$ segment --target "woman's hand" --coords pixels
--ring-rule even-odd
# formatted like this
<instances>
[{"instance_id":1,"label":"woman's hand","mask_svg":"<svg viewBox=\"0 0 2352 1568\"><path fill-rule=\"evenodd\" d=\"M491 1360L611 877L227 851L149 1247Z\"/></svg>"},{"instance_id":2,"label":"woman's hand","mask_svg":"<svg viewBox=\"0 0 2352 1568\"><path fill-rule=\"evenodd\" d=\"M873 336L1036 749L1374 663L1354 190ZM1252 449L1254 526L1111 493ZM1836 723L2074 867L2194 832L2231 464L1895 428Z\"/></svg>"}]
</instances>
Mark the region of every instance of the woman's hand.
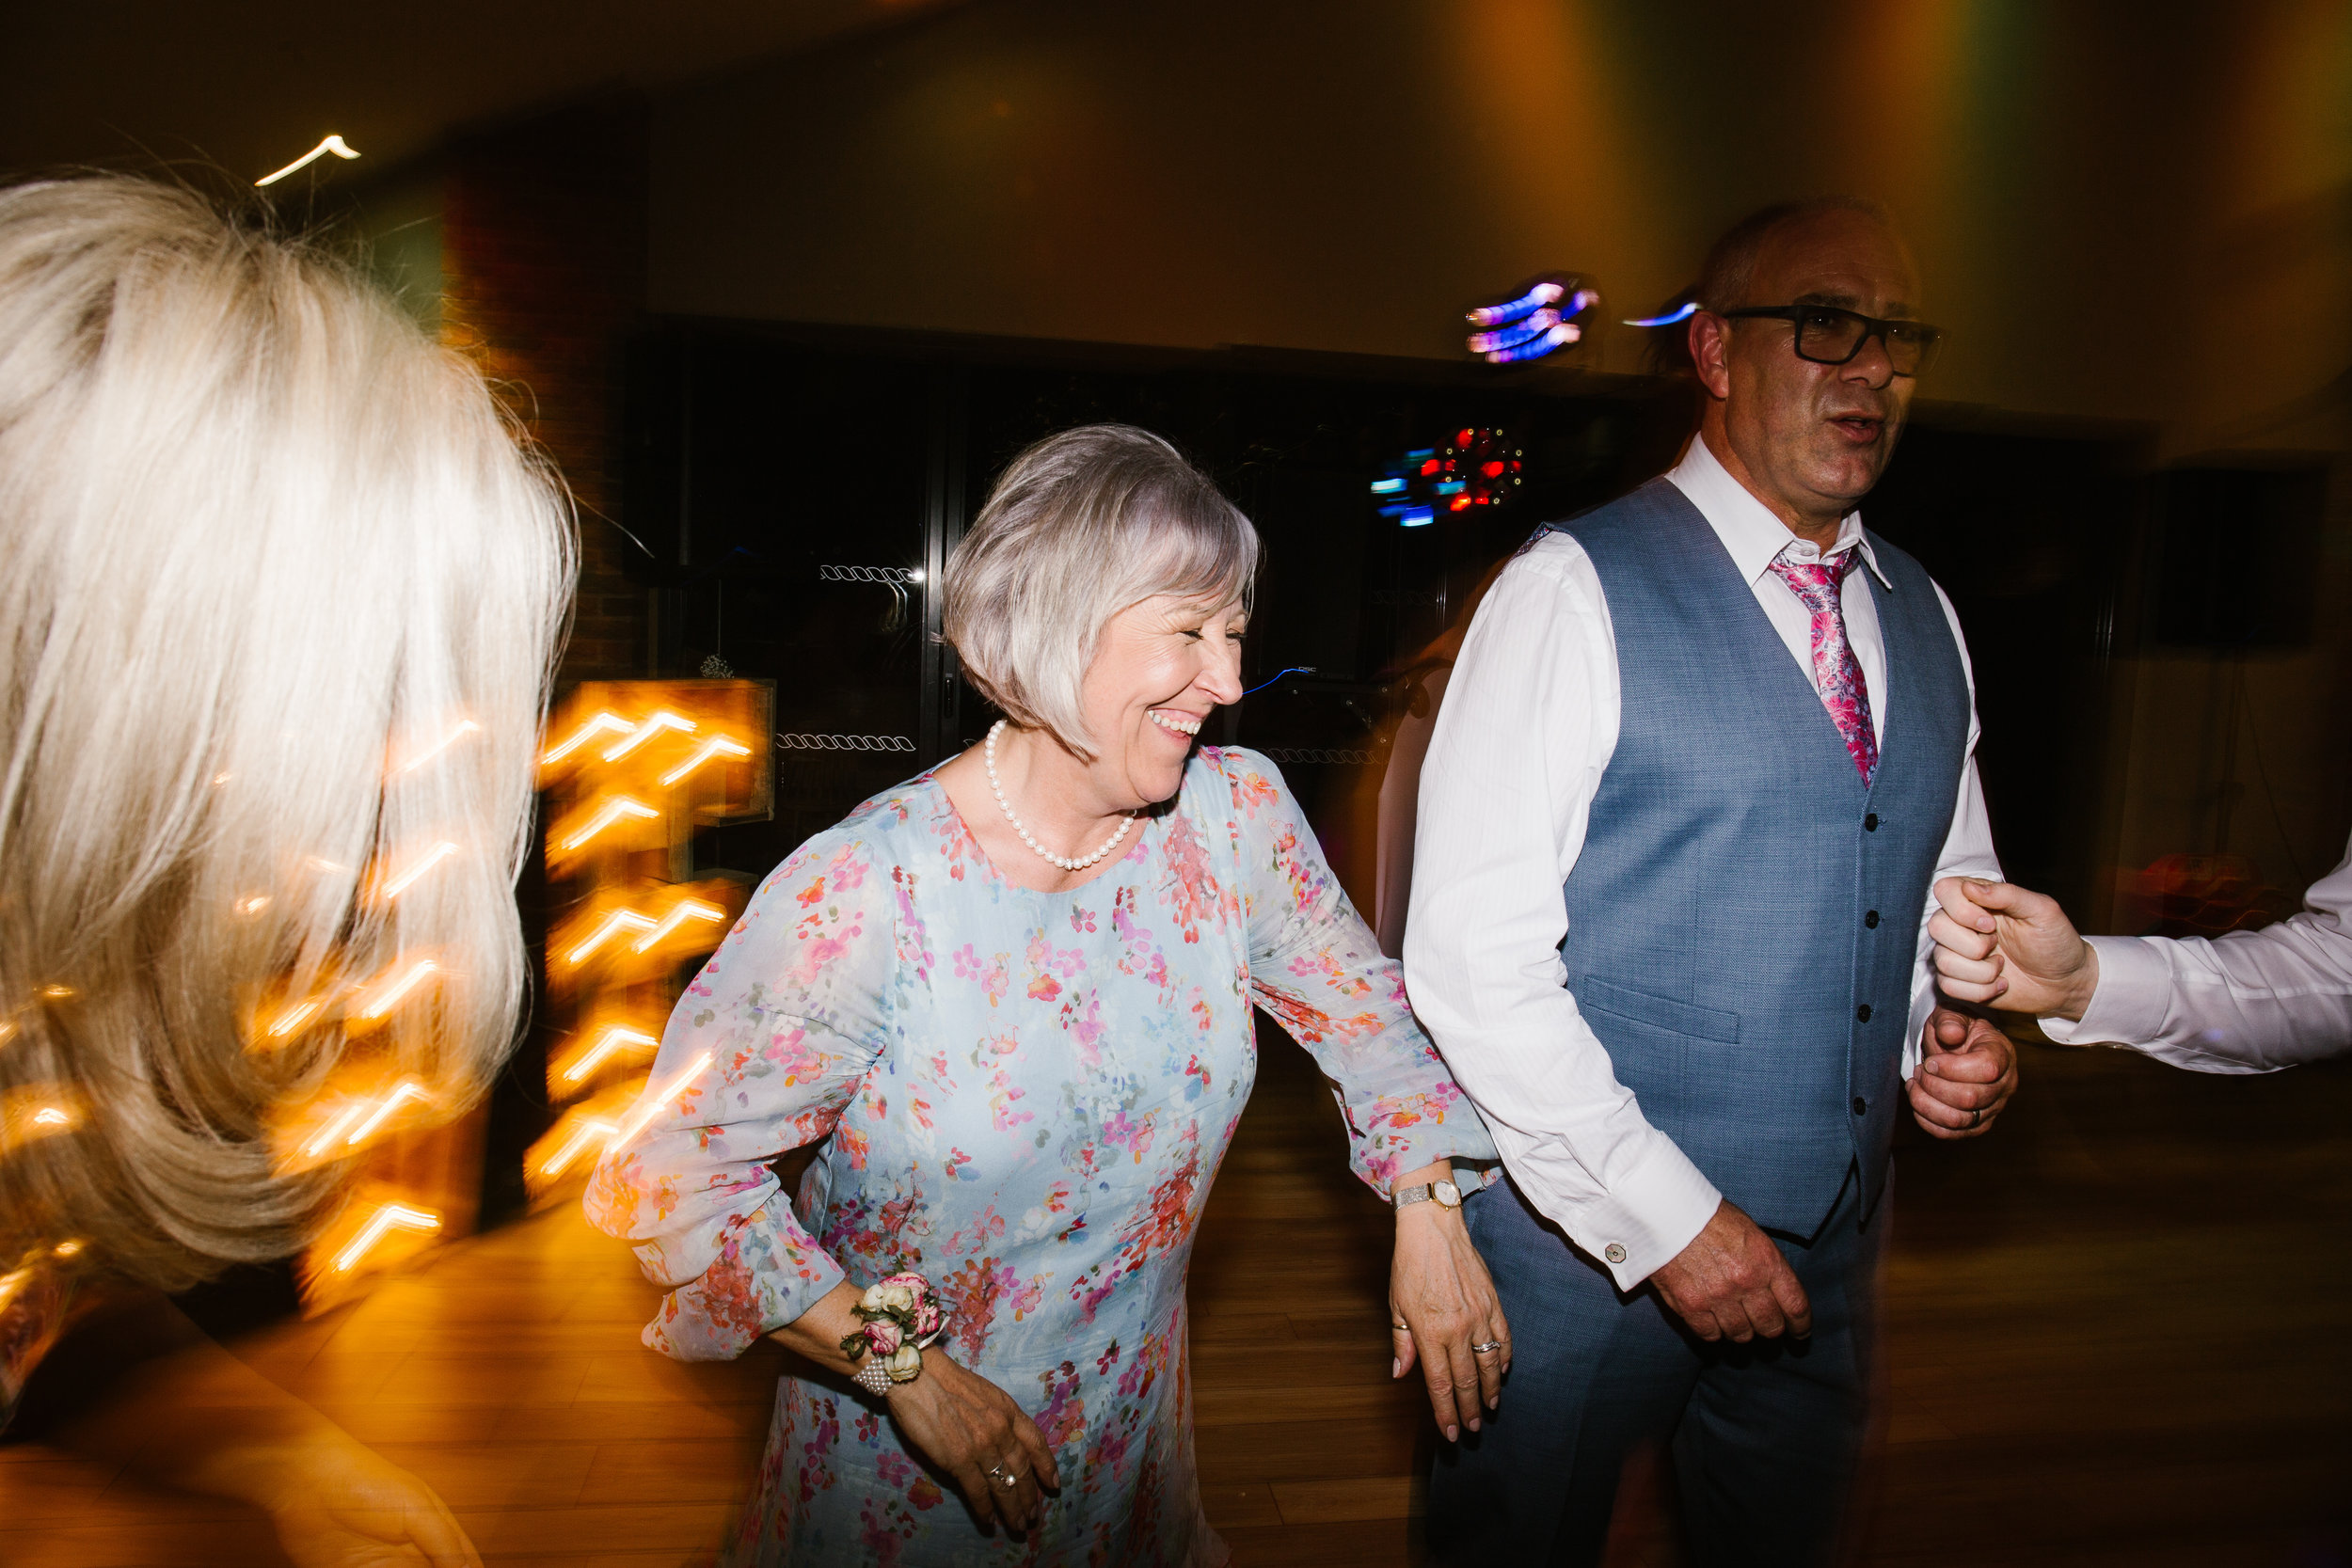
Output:
<instances>
[{"instance_id":1,"label":"woman's hand","mask_svg":"<svg viewBox=\"0 0 2352 1568\"><path fill-rule=\"evenodd\" d=\"M1001 1387L956 1364L936 1347L924 1353L922 1373L914 1383L893 1386L887 1399L892 1413L911 1445L952 1476L984 1528L993 1517L1014 1532L1027 1532L1042 1517L1045 1492L1057 1492L1061 1482L1052 1450L1033 1420Z\"/></svg>"},{"instance_id":2,"label":"woman's hand","mask_svg":"<svg viewBox=\"0 0 2352 1568\"><path fill-rule=\"evenodd\" d=\"M923 1352L921 1375L911 1383L893 1385L886 1398L892 1414L912 1447L953 1477L983 1528L994 1518L1017 1532L1031 1528L1043 1513L1041 1491L1058 1491L1061 1482L1051 1449L1029 1416L1000 1387L952 1361L939 1345ZM862 1292L846 1279L800 1317L769 1336L814 1362L845 1376L856 1370L840 1346L863 1328L853 1310Z\"/></svg>"},{"instance_id":3,"label":"woman's hand","mask_svg":"<svg viewBox=\"0 0 2352 1568\"><path fill-rule=\"evenodd\" d=\"M1003 1389L956 1363L937 1345L923 1353L921 1375L911 1383L893 1385L886 1398L892 1414L911 1446L954 1478L983 1529L994 1519L1016 1532L1033 1528L1044 1507L1041 1491L1057 1491L1061 1482L1051 1449L1031 1418ZM862 1292L845 1279L800 1318L771 1333L771 1338L818 1364L845 1376L856 1370L840 1346L863 1329L854 1310Z\"/></svg>"},{"instance_id":4,"label":"woman's hand","mask_svg":"<svg viewBox=\"0 0 2352 1568\"><path fill-rule=\"evenodd\" d=\"M1483 1411L1496 1408L1512 1356L1509 1331L1487 1270L1470 1239L1460 1210L1430 1201L1398 1210L1390 1298L1395 1356L1391 1376L1401 1377L1420 1364L1437 1421L1449 1441L1457 1441L1462 1425L1478 1432ZM1448 1177L1448 1170L1399 1178L1400 1186ZM1480 1353L1478 1344L1496 1347Z\"/></svg>"},{"instance_id":5,"label":"woman's hand","mask_svg":"<svg viewBox=\"0 0 2352 1568\"><path fill-rule=\"evenodd\" d=\"M442 1500L422 1481L352 1440L339 1436L294 1448L278 1460L268 1510L286 1556L299 1568L383 1568L391 1564L430 1564L434 1568L482 1568L482 1560Z\"/></svg>"}]
</instances>

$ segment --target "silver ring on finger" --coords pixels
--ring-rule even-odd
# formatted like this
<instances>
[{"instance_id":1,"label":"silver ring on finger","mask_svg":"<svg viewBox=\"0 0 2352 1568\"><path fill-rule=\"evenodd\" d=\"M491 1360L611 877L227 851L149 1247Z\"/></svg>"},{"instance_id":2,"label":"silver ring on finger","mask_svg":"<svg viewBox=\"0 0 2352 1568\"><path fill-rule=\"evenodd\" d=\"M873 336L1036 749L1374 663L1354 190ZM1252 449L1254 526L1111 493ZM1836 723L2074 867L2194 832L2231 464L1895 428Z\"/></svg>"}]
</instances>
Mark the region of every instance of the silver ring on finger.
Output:
<instances>
[{"instance_id":1,"label":"silver ring on finger","mask_svg":"<svg viewBox=\"0 0 2352 1568\"><path fill-rule=\"evenodd\" d=\"M1501 1340L1490 1340L1472 1344L1469 1347L1474 1354L1485 1354L1498 1353L1501 1348Z\"/></svg>"},{"instance_id":2,"label":"silver ring on finger","mask_svg":"<svg viewBox=\"0 0 2352 1568\"><path fill-rule=\"evenodd\" d=\"M1012 1488L1018 1485L1018 1475L1003 1465L993 1465L984 1470L985 1475L1006 1488Z\"/></svg>"},{"instance_id":3,"label":"silver ring on finger","mask_svg":"<svg viewBox=\"0 0 2352 1568\"><path fill-rule=\"evenodd\" d=\"M1971 1118L1968 1127L1973 1130L1980 1124L1982 1112L1980 1108L1971 1110Z\"/></svg>"}]
</instances>

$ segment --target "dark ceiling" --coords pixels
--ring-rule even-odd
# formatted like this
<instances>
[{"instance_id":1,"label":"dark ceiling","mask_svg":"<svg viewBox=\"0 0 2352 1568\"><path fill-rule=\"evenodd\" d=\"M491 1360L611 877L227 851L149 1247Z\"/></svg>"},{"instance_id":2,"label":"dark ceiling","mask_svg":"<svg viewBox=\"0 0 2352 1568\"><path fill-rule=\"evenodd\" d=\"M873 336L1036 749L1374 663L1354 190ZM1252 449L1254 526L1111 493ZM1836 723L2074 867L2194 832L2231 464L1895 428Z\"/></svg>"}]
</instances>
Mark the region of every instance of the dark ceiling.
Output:
<instances>
[{"instance_id":1,"label":"dark ceiling","mask_svg":"<svg viewBox=\"0 0 2352 1568\"><path fill-rule=\"evenodd\" d=\"M72 0L70 4L12 6L0 67L0 178L67 165L211 166L251 181L303 154L332 132L381 168L427 150L454 128L501 119L611 85L652 90L755 58L791 52L948 5L956 0L709 0L655 5L647 0L410 0L405 4L285 3L281 0Z\"/></svg>"}]
</instances>

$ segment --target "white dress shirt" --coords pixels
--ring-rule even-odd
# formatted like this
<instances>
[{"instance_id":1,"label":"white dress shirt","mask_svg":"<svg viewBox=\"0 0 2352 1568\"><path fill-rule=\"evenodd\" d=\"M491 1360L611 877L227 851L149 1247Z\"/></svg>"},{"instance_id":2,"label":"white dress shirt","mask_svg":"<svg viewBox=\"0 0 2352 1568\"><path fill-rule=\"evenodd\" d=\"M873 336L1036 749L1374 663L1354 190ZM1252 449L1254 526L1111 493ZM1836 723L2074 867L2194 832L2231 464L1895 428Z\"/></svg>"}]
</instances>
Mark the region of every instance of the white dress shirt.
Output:
<instances>
[{"instance_id":1,"label":"white dress shirt","mask_svg":"<svg viewBox=\"0 0 2352 1568\"><path fill-rule=\"evenodd\" d=\"M2209 939L2090 937L2100 963L2098 987L2079 1023L2050 1017L2040 1021L2045 1035L2060 1044L2122 1043L2175 1066L2198 1071L2237 1074L2269 1071L2352 1051L2352 845L2344 861L2308 891L2304 911L2266 928Z\"/></svg>"},{"instance_id":2,"label":"white dress shirt","mask_svg":"<svg viewBox=\"0 0 2352 1568\"><path fill-rule=\"evenodd\" d=\"M1588 812L1616 743L1620 718L1619 673L1609 610L1597 572L1577 540L1556 531L1534 543L1507 566L1476 614L1440 710L1422 773L1405 958L1410 1001L1494 1134L1510 1172L1531 1202L1597 1260L1624 1248L1610 1273L1628 1291L1682 1250L1713 1214L1722 1195L1617 1081L1607 1051L1581 1018L1558 951L1567 928L1563 888L1585 843ZM1789 651L1811 680L1810 612L1769 565L1785 551L1804 562L1822 558L1762 505L1696 439L1668 476L1712 527ZM1971 671L1967 757L1936 875L1988 875L1996 864L1974 761L1978 736ZM1845 578L1841 605L1881 737L1887 724L1884 643L1869 588L1858 570ZM1926 921L1932 896L1922 906L1904 1074L1912 1072L1933 996ZM1879 570L1853 512L1829 554L1858 547L1869 572ZM1937 593L1968 669L1959 625L1939 587Z\"/></svg>"}]
</instances>

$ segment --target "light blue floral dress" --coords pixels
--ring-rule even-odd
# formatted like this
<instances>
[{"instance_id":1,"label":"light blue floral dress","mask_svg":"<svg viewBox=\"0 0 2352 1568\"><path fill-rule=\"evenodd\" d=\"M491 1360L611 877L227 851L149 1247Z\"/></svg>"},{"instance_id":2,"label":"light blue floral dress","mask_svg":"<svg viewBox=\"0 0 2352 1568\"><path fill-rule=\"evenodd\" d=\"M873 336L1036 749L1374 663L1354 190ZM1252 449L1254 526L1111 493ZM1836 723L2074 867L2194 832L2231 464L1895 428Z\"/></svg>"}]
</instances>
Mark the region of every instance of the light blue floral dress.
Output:
<instances>
[{"instance_id":1,"label":"light blue floral dress","mask_svg":"<svg viewBox=\"0 0 2352 1568\"><path fill-rule=\"evenodd\" d=\"M783 1377L758 1485L730 1560L799 1565L1032 1564L1134 1568L1222 1562L1227 1554L1200 1513L1191 1422L1184 1284L1199 1215L1255 1078L1252 1002L1268 1009L1334 1079L1355 1171L1375 1190L1443 1156L1490 1163L1495 1146L1407 1010L1401 979L1337 884L1279 772L1253 752L1200 749L1172 808L1145 820L1117 863L1076 890L1042 894L1004 880L930 773L865 804L775 871L672 1015L653 1078L661 1085L707 1051L713 1063L596 1171L585 1202L594 1224L632 1241L647 1275L671 1289L644 1339L677 1359L731 1358L850 1278L861 1286L903 1268L932 1279L951 1318L946 1349L1027 1409L1057 1453L1064 1488L1026 1542L981 1533L951 1482L907 1448L879 1403L830 1375ZM824 1141L789 1205L770 1164L784 1150Z\"/></svg>"}]
</instances>

